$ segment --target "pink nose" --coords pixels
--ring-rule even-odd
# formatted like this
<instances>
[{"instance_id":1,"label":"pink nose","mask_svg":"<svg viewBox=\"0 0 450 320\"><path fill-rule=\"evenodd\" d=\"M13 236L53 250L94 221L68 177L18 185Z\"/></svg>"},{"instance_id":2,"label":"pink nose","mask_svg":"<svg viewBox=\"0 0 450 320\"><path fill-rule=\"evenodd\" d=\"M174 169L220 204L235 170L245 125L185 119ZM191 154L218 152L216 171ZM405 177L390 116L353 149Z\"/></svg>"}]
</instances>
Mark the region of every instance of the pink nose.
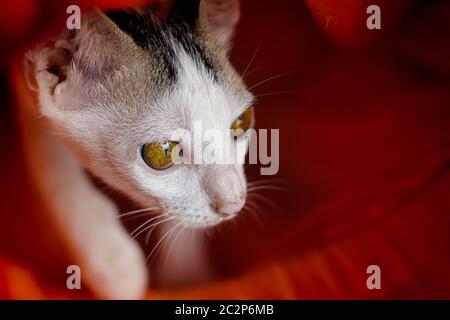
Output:
<instances>
[{"instance_id":1,"label":"pink nose","mask_svg":"<svg viewBox=\"0 0 450 320\"><path fill-rule=\"evenodd\" d=\"M231 201L219 201L219 202L215 204L215 208L218 213L225 215L231 215L236 213L241 210L244 206L245 202L245 195L242 193L240 196L235 199Z\"/></svg>"},{"instance_id":2,"label":"pink nose","mask_svg":"<svg viewBox=\"0 0 450 320\"><path fill-rule=\"evenodd\" d=\"M244 206L246 197L245 183L239 174L235 166L211 166L204 168L203 179L204 189L207 191L211 205L217 213L225 216L229 216L234 214L241 210Z\"/></svg>"}]
</instances>

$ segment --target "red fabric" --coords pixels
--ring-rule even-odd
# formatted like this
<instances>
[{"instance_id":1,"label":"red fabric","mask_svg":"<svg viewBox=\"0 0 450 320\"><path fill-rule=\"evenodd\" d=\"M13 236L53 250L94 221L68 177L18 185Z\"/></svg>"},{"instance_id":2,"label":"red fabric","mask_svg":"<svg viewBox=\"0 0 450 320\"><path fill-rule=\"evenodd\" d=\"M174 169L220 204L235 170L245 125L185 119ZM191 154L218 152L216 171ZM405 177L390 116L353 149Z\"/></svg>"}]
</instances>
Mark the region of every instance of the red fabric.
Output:
<instances>
[{"instance_id":1,"label":"red fabric","mask_svg":"<svg viewBox=\"0 0 450 320\"><path fill-rule=\"evenodd\" d=\"M239 27L232 59L238 70L245 70L256 49L260 47L246 77L250 86L277 74L292 73L263 84L252 90L261 97L256 107L258 128L280 128L281 150L280 177L289 182L288 194L266 193L280 208L263 207L259 212L264 228L259 230L254 219L240 219L237 227L223 226L223 232L212 235L213 262L220 267L222 278L212 283L179 291L149 291L147 298L450 298L450 204L448 197L450 190L450 45L448 41L450 4L443 1L377 1L382 11L382 31L369 31L365 27L367 1L347 0L293 1L243 0L243 17ZM39 204L21 161L19 140L10 130L2 129L2 150L11 150L1 161L8 170L0 183L2 196L0 222L3 258L0 262L0 298L69 298L90 297L87 292L74 293L64 289L64 268L67 259L60 246L36 227L46 224L39 217ZM43 14L42 10L16 11L21 1L10 9L17 13L14 43L6 52L13 52L36 37L27 24ZM366 268L372 264L380 265L382 272L382 290L368 290ZM249 167L251 179L258 178L256 168Z\"/></svg>"}]
</instances>

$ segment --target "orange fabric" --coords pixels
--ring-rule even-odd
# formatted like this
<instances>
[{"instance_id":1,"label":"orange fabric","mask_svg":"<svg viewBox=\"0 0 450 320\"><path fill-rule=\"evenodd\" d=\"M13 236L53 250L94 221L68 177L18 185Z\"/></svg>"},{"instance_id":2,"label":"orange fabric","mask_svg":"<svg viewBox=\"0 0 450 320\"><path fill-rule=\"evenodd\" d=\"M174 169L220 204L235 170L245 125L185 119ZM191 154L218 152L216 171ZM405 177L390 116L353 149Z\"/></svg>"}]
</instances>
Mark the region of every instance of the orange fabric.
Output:
<instances>
[{"instance_id":1,"label":"orange fabric","mask_svg":"<svg viewBox=\"0 0 450 320\"><path fill-rule=\"evenodd\" d=\"M260 202L263 231L257 230L254 219L241 219L236 227L226 226L211 238L213 260L221 272L219 280L196 287L170 291L149 291L147 298L307 299L316 298L450 298L450 203L448 199L450 188L450 61L450 45L448 41L450 4L442 2L383 1L378 1L383 13L383 29L378 33L370 33L365 27L365 8L367 1L347 0L297 1L245 0L243 4L243 16L232 57L238 70L244 71L260 42L260 48L246 78L249 83L258 83L271 76L293 70L299 71L255 88L254 93L261 96L257 110L257 125L261 128L280 128L281 150L280 177L289 182L288 194L266 193L279 207L271 209ZM65 290L65 268L68 258L59 244L44 229L45 224L39 203L23 162L19 139L12 122L0 128L2 150L9 150L1 159L3 169L0 184L0 253L0 298L21 299L90 298L88 291L77 292ZM2 52L8 64L12 55L41 34L53 30L42 19L48 0L25 6L31 11L19 11L20 0L7 10L18 13L17 27L10 48ZM373 263L382 268L382 290L368 290L366 268ZM40 21L41 28L34 33L30 21ZM250 166L249 175L254 178L258 172ZM292 90L296 92L280 95L271 93ZM58 1L58 8L66 6L65 1ZM103 4L120 3L104 0Z\"/></svg>"}]
</instances>

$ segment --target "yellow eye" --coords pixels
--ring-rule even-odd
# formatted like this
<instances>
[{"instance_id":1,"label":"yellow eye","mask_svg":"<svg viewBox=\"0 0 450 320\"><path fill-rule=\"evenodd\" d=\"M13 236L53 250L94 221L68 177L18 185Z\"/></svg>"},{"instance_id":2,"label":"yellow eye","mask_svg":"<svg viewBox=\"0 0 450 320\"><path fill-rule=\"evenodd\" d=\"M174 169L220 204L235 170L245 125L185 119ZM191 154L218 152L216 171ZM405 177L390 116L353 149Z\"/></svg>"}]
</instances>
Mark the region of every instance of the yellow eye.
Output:
<instances>
[{"instance_id":1,"label":"yellow eye","mask_svg":"<svg viewBox=\"0 0 450 320\"><path fill-rule=\"evenodd\" d=\"M146 164L152 168L158 170L164 170L170 168L178 159L182 154L181 145L177 142L170 141L166 143L148 143L143 146L141 152L142 157Z\"/></svg>"},{"instance_id":2,"label":"yellow eye","mask_svg":"<svg viewBox=\"0 0 450 320\"><path fill-rule=\"evenodd\" d=\"M234 137L236 138L243 135L252 125L253 121L253 108L251 107L246 110L232 123L231 128L234 132L235 130Z\"/></svg>"}]
</instances>

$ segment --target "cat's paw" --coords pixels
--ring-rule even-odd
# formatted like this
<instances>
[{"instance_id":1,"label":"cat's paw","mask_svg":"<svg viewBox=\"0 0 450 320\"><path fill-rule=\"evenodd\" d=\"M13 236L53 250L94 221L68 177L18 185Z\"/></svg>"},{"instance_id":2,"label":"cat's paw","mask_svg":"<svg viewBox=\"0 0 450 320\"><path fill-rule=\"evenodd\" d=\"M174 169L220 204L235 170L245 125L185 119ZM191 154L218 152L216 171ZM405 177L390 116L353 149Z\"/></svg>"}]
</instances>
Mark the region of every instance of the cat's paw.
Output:
<instances>
[{"instance_id":1,"label":"cat's paw","mask_svg":"<svg viewBox=\"0 0 450 320\"><path fill-rule=\"evenodd\" d=\"M142 299L148 284L148 275L143 255L137 243L133 241L119 225L111 225L103 228L98 231L95 237L96 241L92 242L84 255L84 262L81 268L82 277L96 296L105 299Z\"/></svg>"}]
</instances>

